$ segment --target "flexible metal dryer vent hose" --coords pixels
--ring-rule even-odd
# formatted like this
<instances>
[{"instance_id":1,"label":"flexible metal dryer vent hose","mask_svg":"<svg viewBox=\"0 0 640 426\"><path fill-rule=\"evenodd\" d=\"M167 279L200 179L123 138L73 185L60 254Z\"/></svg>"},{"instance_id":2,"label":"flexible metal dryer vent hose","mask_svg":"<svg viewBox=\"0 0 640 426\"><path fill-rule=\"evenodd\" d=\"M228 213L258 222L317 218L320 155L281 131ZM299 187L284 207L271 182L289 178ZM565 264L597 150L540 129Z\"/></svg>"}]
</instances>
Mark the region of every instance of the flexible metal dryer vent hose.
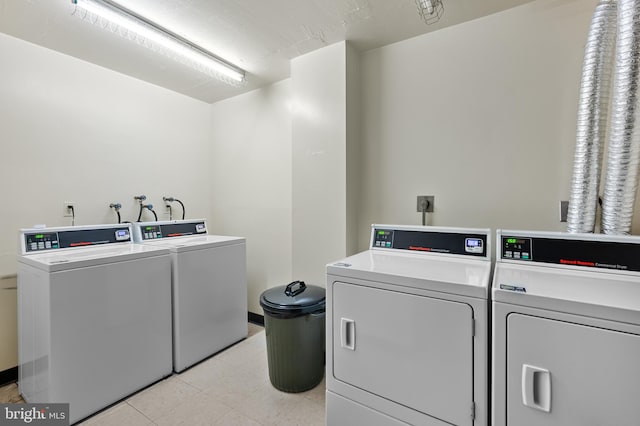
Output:
<instances>
[{"instance_id":1,"label":"flexible metal dryer vent hose","mask_svg":"<svg viewBox=\"0 0 640 426\"><path fill-rule=\"evenodd\" d=\"M639 96L640 92L640 0L619 0L618 5L616 61L607 157L607 167L604 186L602 218L602 231L608 234L630 234L640 168L640 133L638 127L640 116Z\"/></svg>"},{"instance_id":2,"label":"flexible metal dryer vent hose","mask_svg":"<svg viewBox=\"0 0 640 426\"><path fill-rule=\"evenodd\" d=\"M617 4L615 0L602 0L596 7L591 23L585 50L578 108L576 142L570 201L567 219L568 223L567 230L574 233L594 232L596 217L602 161L607 124L607 116L610 99L613 60L615 48Z\"/></svg>"}]
</instances>

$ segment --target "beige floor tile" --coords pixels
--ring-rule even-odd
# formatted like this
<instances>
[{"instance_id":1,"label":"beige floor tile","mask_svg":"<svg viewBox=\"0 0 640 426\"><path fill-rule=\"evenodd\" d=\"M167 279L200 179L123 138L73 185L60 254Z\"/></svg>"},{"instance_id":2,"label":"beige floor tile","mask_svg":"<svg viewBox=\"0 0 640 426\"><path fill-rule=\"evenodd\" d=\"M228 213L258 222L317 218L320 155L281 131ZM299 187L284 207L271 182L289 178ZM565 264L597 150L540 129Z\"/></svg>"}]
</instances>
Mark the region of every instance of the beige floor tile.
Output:
<instances>
[{"instance_id":1,"label":"beige floor tile","mask_svg":"<svg viewBox=\"0 0 640 426\"><path fill-rule=\"evenodd\" d=\"M264 375L268 374L268 367L267 354L266 350L252 348L249 350L238 351L227 354L222 354L218 360L227 366L228 371L241 371L258 375Z\"/></svg>"},{"instance_id":2,"label":"beige floor tile","mask_svg":"<svg viewBox=\"0 0 640 426\"><path fill-rule=\"evenodd\" d=\"M291 408L284 412L282 416L274 421L273 419L265 419L263 425L274 426L325 426L325 408L323 404L319 404L304 398L301 399L293 399L289 401L291 404Z\"/></svg>"},{"instance_id":3,"label":"beige floor tile","mask_svg":"<svg viewBox=\"0 0 640 426\"><path fill-rule=\"evenodd\" d=\"M261 426L261 424L249 418L235 410L232 410L226 414L220 419L213 424L213 426Z\"/></svg>"},{"instance_id":4,"label":"beige floor tile","mask_svg":"<svg viewBox=\"0 0 640 426\"><path fill-rule=\"evenodd\" d=\"M249 399L257 398L259 395L269 391L271 386L266 382L254 376L238 372L237 374L223 377L218 383L204 390L204 392L210 395L214 398L236 409L243 407Z\"/></svg>"},{"instance_id":5,"label":"beige floor tile","mask_svg":"<svg viewBox=\"0 0 640 426\"><path fill-rule=\"evenodd\" d=\"M324 377L323 380L314 388L308 391L301 393L301 395L317 403L324 405L325 401L326 382Z\"/></svg>"},{"instance_id":6,"label":"beige floor tile","mask_svg":"<svg viewBox=\"0 0 640 426\"><path fill-rule=\"evenodd\" d=\"M261 332L243 342L243 344L232 347L214 357L216 360L221 361L233 368L237 369L259 371L266 371L267 367L267 356L266 345L264 337L264 332Z\"/></svg>"},{"instance_id":7,"label":"beige floor tile","mask_svg":"<svg viewBox=\"0 0 640 426\"><path fill-rule=\"evenodd\" d=\"M4 386L0 387L0 403L23 403L25 402L19 393L19 389L18 388L17 383L11 383Z\"/></svg>"},{"instance_id":8,"label":"beige floor tile","mask_svg":"<svg viewBox=\"0 0 640 426\"><path fill-rule=\"evenodd\" d=\"M264 330L264 327L261 326L256 324L250 323L248 325L248 337L250 337L258 333L259 332Z\"/></svg>"},{"instance_id":9,"label":"beige floor tile","mask_svg":"<svg viewBox=\"0 0 640 426\"><path fill-rule=\"evenodd\" d=\"M264 329L257 333L237 344L218 354L218 355L222 355L234 349L239 350L259 349L266 350L266 339Z\"/></svg>"},{"instance_id":10,"label":"beige floor tile","mask_svg":"<svg viewBox=\"0 0 640 426\"><path fill-rule=\"evenodd\" d=\"M229 382L224 378L261 383L268 379L268 368L266 348L264 342L264 331L230 348L186 372L180 375L182 380L200 389L207 389L222 381Z\"/></svg>"},{"instance_id":11,"label":"beige floor tile","mask_svg":"<svg viewBox=\"0 0 640 426\"><path fill-rule=\"evenodd\" d=\"M167 415L177 407L183 403L199 394L200 390L182 381L177 376L173 376L133 396L127 400L129 404L149 418L154 421Z\"/></svg>"},{"instance_id":12,"label":"beige floor tile","mask_svg":"<svg viewBox=\"0 0 640 426\"><path fill-rule=\"evenodd\" d=\"M123 425L134 426L143 426L152 425L152 421L134 408L125 402L122 402L102 412L97 414L83 422L82 425L93 426L119 426Z\"/></svg>"},{"instance_id":13,"label":"beige floor tile","mask_svg":"<svg viewBox=\"0 0 640 426\"><path fill-rule=\"evenodd\" d=\"M324 425L325 414L324 413L324 405L313 401L299 393L287 393L279 391L270 385L260 388L235 409L240 413L264 425L277 425L281 426L288 425Z\"/></svg>"},{"instance_id":14,"label":"beige floor tile","mask_svg":"<svg viewBox=\"0 0 640 426\"><path fill-rule=\"evenodd\" d=\"M155 420L154 423L159 426L176 426L187 425L191 426L204 425L211 425L224 417L224 415L230 412L232 408L222 403L205 393L201 393L188 400L176 407L169 413Z\"/></svg>"},{"instance_id":15,"label":"beige floor tile","mask_svg":"<svg viewBox=\"0 0 640 426\"><path fill-rule=\"evenodd\" d=\"M229 374L229 367L224 363L220 361L217 357L213 357L175 376L184 382L198 389L203 390L215 385L221 381L221 379Z\"/></svg>"},{"instance_id":16,"label":"beige floor tile","mask_svg":"<svg viewBox=\"0 0 640 426\"><path fill-rule=\"evenodd\" d=\"M288 410L293 409L293 405L287 397L277 391L273 392L266 387L266 391L259 391L254 393L241 404L236 407L237 411L250 418L262 424L271 424L277 422L282 419Z\"/></svg>"}]
</instances>

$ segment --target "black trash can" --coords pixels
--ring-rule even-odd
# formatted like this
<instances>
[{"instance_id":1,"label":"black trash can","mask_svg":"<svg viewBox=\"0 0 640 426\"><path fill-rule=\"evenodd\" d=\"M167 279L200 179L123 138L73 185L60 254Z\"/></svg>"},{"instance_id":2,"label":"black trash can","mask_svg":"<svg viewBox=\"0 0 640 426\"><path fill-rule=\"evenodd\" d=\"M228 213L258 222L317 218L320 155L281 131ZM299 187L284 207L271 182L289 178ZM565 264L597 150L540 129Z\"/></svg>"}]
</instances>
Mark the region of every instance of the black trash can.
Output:
<instances>
[{"instance_id":1,"label":"black trash can","mask_svg":"<svg viewBox=\"0 0 640 426\"><path fill-rule=\"evenodd\" d=\"M313 388L321 382L324 375L325 356L324 352L325 338L325 288L308 285L301 281L295 281L285 286L277 287L264 291L259 300L264 311L265 329L267 344L269 377L273 387L285 392L302 392Z\"/></svg>"}]
</instances>

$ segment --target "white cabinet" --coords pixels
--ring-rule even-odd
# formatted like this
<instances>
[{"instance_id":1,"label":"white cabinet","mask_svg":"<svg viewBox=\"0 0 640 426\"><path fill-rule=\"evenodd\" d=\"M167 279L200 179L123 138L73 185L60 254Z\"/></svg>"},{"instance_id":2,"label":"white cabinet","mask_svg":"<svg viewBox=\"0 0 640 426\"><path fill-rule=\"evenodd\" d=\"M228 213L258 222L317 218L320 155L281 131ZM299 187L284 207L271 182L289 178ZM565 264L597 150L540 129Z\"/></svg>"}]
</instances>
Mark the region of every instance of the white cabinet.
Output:
<instances>
[{"instance_id":1,"label":"white cabinet","mask_svg":"<svg viewBox=\"0 0 640 426\"><path fill-rule=\"evenodd\" d=\"M472 425L473 381L473 309L465 303L339 282L333 284L332 301L333 307L331 319L332 335L333 376L338 380L377 396L400 404L444 422L459 426Z\"/></svg>"},{"instance_id":2,"label":"white cabinet","mask_svg":"<svg viewBox=\"0 0 640 426\"><path fill-rule=\"evenodd\" d=\"M506 423L510 426L586 426L593 425L638 426L640 418L640 335L517 313L511 313L507 318L506 381Z\"/></svg>"}]
</instances>

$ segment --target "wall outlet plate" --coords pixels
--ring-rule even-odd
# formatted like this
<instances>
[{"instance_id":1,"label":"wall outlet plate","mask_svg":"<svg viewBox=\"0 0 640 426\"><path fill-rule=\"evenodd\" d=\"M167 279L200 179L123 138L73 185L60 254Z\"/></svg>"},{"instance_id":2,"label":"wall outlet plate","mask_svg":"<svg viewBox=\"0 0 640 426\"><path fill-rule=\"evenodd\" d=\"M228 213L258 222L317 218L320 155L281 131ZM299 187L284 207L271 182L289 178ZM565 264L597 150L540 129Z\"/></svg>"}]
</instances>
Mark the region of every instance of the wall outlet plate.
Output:
<instances>
[{"instance_id":1,"label":"wall outlet plate","mask_svg":"<svg viewBox=\"0 0 640 426\"><path fill-rule=\"evenodd\" d=\"M434 204L435 196L431 195L429 196L417 196L417 212L422 212L423 201L427 201L427 207L425 211L428 212L433 212L434 210Z\"/></svg>"},{"instance_id":2,"label":"wall outlet plate","mask_svg":"<svg viewBox=\"0 0 640 426\"><path fill-rule=\"evenodd\" d=\"M569 205L569 201L560 201L560 211L559 209L560 215L560 222L567 222L568 210Z\"/></svg>"},{"instance_id":3,"label":"wall outlet plate","mask_svg":"<svg viewBox=\"0 0 640 426\"><path fill-rule=\"evenodd\" d=\"M69 201L65 201L63 204L63 217L73 217L74 215L72 211L69 207L69 206L73 206L74 211L76 207L76 206L75 202Z\"/></svg>"}]
</instances>

